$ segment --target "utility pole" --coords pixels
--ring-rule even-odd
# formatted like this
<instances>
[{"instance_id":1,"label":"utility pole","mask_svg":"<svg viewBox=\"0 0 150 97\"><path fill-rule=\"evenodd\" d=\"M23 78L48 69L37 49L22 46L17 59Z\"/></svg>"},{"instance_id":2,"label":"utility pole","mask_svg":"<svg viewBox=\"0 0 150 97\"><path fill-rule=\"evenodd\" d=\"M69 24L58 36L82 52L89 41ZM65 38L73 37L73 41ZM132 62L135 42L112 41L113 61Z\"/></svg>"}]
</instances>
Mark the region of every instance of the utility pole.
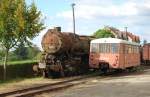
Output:
<instances>
[{"instance_id":1,"label":"utility pole","mask_svg":"<svg viewBox=\"0 0 150 97\"><path fill-rule=\"evenodd\" d=\"M128 40L127 33L127 31L128 27L124 27L125 29L125 35L127 40Z\"/></svg>"},{"instance_id":2,"label":"utility pole","mask_svg":"<svg viewBox=\"0 0 150 97\"><path fill-rule=\"evenodd\" d=\"M125 31L127 34L127 31L128 27L125 27Z\"/></svg>"},{"instance_id":3,"label":"utility pole","mask_svg":"<svg viewBox=\"0 0 150 97\"><path fill-rule=\"evenodd\" d=\"M75 16L74 9L75 3L72 3L71 6L72 6L72 10L73 20L73 28L74 38L76 33L75 30Z\"/></svg>"}]
</instances>

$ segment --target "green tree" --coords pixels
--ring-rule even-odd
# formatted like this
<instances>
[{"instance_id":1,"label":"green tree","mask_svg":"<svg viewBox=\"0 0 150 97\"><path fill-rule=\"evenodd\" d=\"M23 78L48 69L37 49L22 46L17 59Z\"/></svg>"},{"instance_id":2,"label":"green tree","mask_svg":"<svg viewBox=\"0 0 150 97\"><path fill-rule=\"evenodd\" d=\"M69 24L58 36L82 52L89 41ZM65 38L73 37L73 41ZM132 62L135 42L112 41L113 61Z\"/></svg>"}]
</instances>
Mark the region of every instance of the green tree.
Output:
<instances>
[{"instance_id":1,"label":"green tree","mask_svg":"<svg viewBox=\"0 0 150 97\"><path fill-rule=\"evenodd\" d=\"M26 60L31 59L29 60L33 59L41 52L39 48L35 45L25 46L25 45L21 43L13 52L15 54L13 58L15 58L16 55L17 59L24 60Z\"/></svg>"},{"instance_id":2,"label":"green tree","mask_svg":"<svg viewBox=\"0 0 150 97\"><path fill-rule=\"evenodd\" d=\"M6 76L6 67L7 63L8 55L9 50L14 47L21 43L21 42L24 43L30 44L30 40L31 40L36 36L37 36L39 32L43 29L44 29L44 27L40 17L41 16L41 12L37 10L37 8L33 2L30 6L28 6L26 5L25 0L0 0L0 40L2 45L5 49L4 48L5 52L4 69L4 80Z\"/></svg>"},{"instance_id":3,"label":"green tree","mask_svg":"<svg viewBox=\"0 0 150 97\"><path fill-rule=\"evenodd\" d=\"M27 54L28 58L29 59L35 59L36 56L41 52L39 48L35 45L34 45L32 46L31 46L27 48L28 50L28 56Z\"/></svg>"},{"instance_id":4,"label":"green tree","mask_svg":"<svg viewBox=\"0 0 150 97\"><path fill-rule=\"evenodd\" d=\"M5 55L3 51L1 49L0 51L0 61L4 60L3 59L4 54Z\"/></svg>"},{"instance_id":5,"label":"green tree","mask_svg":"<svg viewBox=\"0 0 150 97\"><path fill-rule=\"evenodd\" d=\"M0 43L0 61L2 61L5 54L4 54L2 45Z\"/></svg>"},{"instance_id":6,"label":"green tree","mask_svg":"<svg viewBox=\"0 0 150 97\"><path fill-rule=\"evenodd\" d=\"M143 45L146 44L147 44L147 40L143 40Z\"/></svg>"},{"instance_id":7,"label":"green tree","mask_svg":"<svg viewBox=\"0 0 150 97\"><path fill-rule=\"evenodd\" d=\"M102 38L113 37L111 38L116 37L109 31L104 29L100 29L96 31L93 35L97 38Z\"/></svg>"},{"instance_id":8,"label":"green tree","mask_svg":"<svg viewBox=\"0 0 150 97\"><path fill-rule=\"evenodd\" d=\"M18 59L17 55L12 51L9 51L9 54L8 61L17 61Z\"/></svg>"},{"instance_id":9,"label":"green tree","mask_svg":"<svg viewBox=\"0 0 150 97\"><path fill-rule=\"evenodd\" d=\"M27 59L28 57L28 51L27 47L24 47L26 46L22 43L20 43L18 47L14 50L15 56L16 54L17 59L24 60L22 59Z\"/></svg>"}]
</instances>

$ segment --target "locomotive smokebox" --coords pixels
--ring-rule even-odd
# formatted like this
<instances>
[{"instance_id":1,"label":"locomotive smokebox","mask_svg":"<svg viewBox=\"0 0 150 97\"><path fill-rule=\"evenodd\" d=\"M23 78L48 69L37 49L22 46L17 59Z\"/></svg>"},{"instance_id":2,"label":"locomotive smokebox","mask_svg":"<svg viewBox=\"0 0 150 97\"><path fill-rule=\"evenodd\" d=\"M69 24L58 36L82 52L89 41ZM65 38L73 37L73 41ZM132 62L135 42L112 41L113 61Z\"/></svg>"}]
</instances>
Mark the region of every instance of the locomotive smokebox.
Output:
<instances>
[{"instance_id":1,"label":"locomotive smokebox","mask_svg":"<svg viewBox=\"0 0 150 97\"><path fill-rule=\"evenodd\" d=\"M43 50L47 53L52 54L59 54L63 52L69 51L69 50L75 41L73 35L73 33L61 33L61 27L54 27L54 29L49 29L42 39L42 42L41 42Z\"/></svg>"}]
</instances>

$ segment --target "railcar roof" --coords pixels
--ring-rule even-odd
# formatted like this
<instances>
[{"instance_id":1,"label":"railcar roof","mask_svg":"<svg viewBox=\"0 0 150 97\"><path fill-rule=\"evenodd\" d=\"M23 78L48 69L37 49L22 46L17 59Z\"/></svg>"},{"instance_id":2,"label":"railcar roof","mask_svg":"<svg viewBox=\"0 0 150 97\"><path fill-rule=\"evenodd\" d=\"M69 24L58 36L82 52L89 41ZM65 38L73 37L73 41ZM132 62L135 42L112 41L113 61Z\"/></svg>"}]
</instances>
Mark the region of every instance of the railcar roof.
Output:
<instances>
[{"instance_id":1,"label":"railcar roof","mask_svg":"<svg viewBox=\"0 0 150 97\"><path fill-rule=\"evenodd\" d=\"M121 43L135 45L141 45L139 43L127 41L125 40L114 38L98 38L100 39L95 39L90 42L93 43Z\"/></svg>"}]
</instances>

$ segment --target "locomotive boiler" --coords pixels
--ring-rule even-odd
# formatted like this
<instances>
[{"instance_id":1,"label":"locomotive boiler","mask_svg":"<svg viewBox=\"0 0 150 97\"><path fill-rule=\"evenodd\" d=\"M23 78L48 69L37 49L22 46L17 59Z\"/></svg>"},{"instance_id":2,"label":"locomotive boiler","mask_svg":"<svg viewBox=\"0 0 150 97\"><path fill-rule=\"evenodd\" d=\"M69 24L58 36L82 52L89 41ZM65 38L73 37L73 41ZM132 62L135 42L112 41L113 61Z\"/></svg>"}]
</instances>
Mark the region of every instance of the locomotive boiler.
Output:
<instances>
[{"instance_id":1,"label":"locomotive boiler","mask_svg":"<svg viewBox=\"0 0 150 97\"><path fill-rule=\"evenodd\" d=\"M89 36L80 36L76 34L73 33L61 32L61 28L59 27L54 27L54 29L49 29L45 35L43 36L41 44L44 51L40 62L39 63L39 69L42 70L44 78L45 77L51 76L54 77L63 76L74 75L82 73L87 71L88 69L88 63L90 40L93 38Z\"/></svg>"}]
</instances>

